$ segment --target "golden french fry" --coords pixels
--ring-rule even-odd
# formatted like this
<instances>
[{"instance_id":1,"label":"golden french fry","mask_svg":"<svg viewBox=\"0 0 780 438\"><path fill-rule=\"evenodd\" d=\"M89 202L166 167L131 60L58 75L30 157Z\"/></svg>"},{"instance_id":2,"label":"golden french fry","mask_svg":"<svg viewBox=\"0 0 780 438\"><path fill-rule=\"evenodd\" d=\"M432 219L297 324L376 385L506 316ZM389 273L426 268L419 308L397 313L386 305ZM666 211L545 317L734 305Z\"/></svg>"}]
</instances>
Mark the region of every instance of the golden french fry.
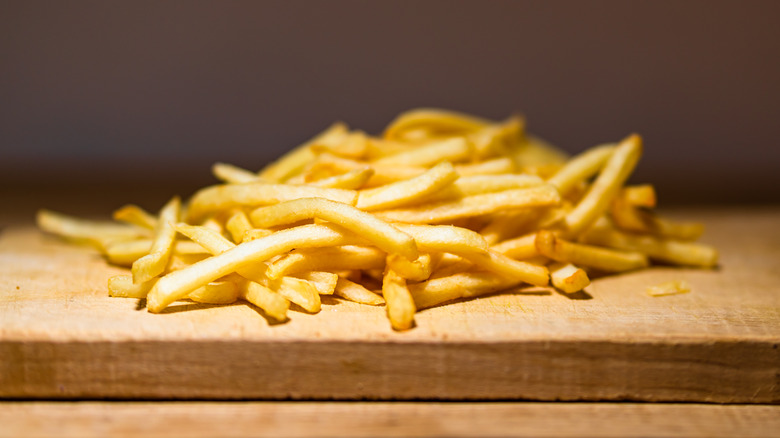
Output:
<instances>
[{"instance_id":1,"label":"golden french fry","mask_svg":"<svg viewBox=\"0 0 780 438\"><path fill-rule=\"evenodd\" d=\"M352 237L336 225L306 225L280 231L266 237L241 244L181 270L173 272L160 279L147 297L147 308L152 312L157 313L173 302L199 287L223 276L287 252L295 248L326 246L353 243L349 241Z\"/></svg>"},{"instance_id":2,"label":"golden french fry","mask_svg":"<svg viewBox=\"0 0 780 438\"><path fill-rule=\"evenodd\" d=\"M114 297L137 298L145 298L158 279L159 278L154 278L144 283L137 284L133 283L133 279L132 275L117 275L109 278L108 282L109 296Z\"/></svg>"},{"instance_id":3,"label":"golden french fry","mask_svg":"<svg viewBox=\"0 0 780 438\"><path fill-rule=\"evenodd\" d=\"M280 294L261 284L251 281L246 281L241 286L239 290L240 296L245 300L263 310L270 317L278 321L283 321L287 319L287 312L289 308L290 302Z\"/></svg>"},{"instance_id":4,"label":"golden french fry","mask_svg":"<svg viewBox=\"0 0 780 438\"><path fill-rule=\"evenodd\" d=\"M450 276L432 279L425 282L414 284L409 286L414 302L418 309L431 307L460 298L469 298L503 290L516 286L522 283L521 279L498 276L492 273L477 271L457 273Z\"/></svg>"},{"instance_id":5,"label":"golden french fry","mask_svg":"<svg viewBox=\"0 0 780 438\"><path fill-rule=\"evenodd\" d=\"M239 287L234 281L215 281L207 284L198 288L187 295L187 298L199 303L210 304L229 304L235 302L239 296Z\"/></svg>"},{"instance_id":6,"label":"golden french fry","mask_svg":"<svg viewBox=\"0 0 780 438\"><path fill-rule=\"evenodd\" d=\"M423 253L415 260L411 261L397 254L391 254L387 256L387 269L391 270L407 280L414 282L424 281L430 277L432 271L431 256L427 253Z\"/></svg>"},{"instance_id":7,"label":"golden french fry","mask_svg":"<svg viewBox=\"0 0 780 438\"><path fill-rule=\"evenodd\" d=\"M507 209L553 206L560 202L560 197L556 189L550 185L543 185L537 187L508 190L501 192L470 196L456 200L439 202L428 205L378 211L373 213L378 217L386 220L417 224L446 222L461 218L487 214Z\"/></svg>"},{"instance_id":8,"label":"golden french fry","mask_svg":"<svg viewBox=\"0 0 780 438\"><path fill-rule=\"evenodd\" d=\"M353 190L361 189L374 174L374 170L370 167L365 167L363 168L356 169L337 175L311 182L311 185L319 187L330 188L335 188Z\"/></svg>"},{"instance_id":9,"label":"golden french fry","mask_svg":"<svg viewBox=\"0 0 780 438\"><path fill-rule=\"evenodd\" d=\"M260 180L257 174L248 170L229 164L217 162L212 167L212 172L216 178L226 183L237 184L256 182Z\"/></svg>"},{"instance_id":10,"label":"golden french fry","mask_svg":"<svg viewBox=\"0 0 780 438\"><path fill-rule=\"evenodd\" d=\"M407 330L413 327L416 308L405 279L391 270L386 270L383 278L382 287L382 291L386 304L388 317L394 330Z\"/></svg>"},{"instance_id":11,"label":"golden french fry","mask_svg":"<svg viewBox=\"0 0 780 438\"><path fill-rule=\"evenodd\" d=\"M538 232L534 243L539 253L556 261L591 267L608 272L617 272L628 271L647 267L649 263L646 257L642 253L621 251L570 242L566 241L555 236L553 232L544 230Z\"/></svg>"},{"instance_id":12,"label":"golden french fry","mask_svg":"<svg viewBox=\"0 0 780 438\"><path fill-rule=\"evenodd\" d=\"M397 253L414 260L418 255L417 248L414 241L411 237L371 214L362 211L349 205L320 198L303 198L256 209L250 215L251 220L256 226L265 228L273 226L294 223L301 220L317 218L332 222L352 231L373 243L373 244L389 253Z\"/></svg>"},{"instance_id":13,"label":"golden french fry","mask_svg":"<svg viewBox=\"0 0 780 438\"><path fill-rule=\"evenodd\" d=\"M386 253L374 247L347 245L303 250L295 250L273 262L268 266L267 276L273 279L288 275L309 271L331 271L347 269L384 269Z\"/></svg>"},{"instance_id":14,"label":"golden french fry","mask_svg":"<svg viewBox=\"0 0 780 438\"><path fill-rule=\"evenodd\" d=\"M699 238L703 234L704 228L703 224L697 223L677 223L666 220L659 217L653 212L637 208L630 204L627 199L619 196L612 201L610 208L610 215L615 225L620 229L638 233L653 234L659 237L666 238L684 240L694 240Z\"/></svg>"},{"instance_id":15,"label":"golden french fry","mask_svg":"<svg viewBox=\"0 0 780 438\"><path fill-rule=\"evenodd\" d=\"M146 255L133 262L132 267L133 282L136 284L144 283L159 275L164 271L173 251L176 232L173 225L178 219L180 207L180 201L178 197L174 197L161 209L155 230L155 234L149 254Z\"/></svg>"},{"instance_id":16,"label":"golden french fry","mask_svg":"<svg viewBox=\"0 0 780 438\"><path fill-rule=\"evenodd\" d=\"M255 207L263 205L270 205L299 198L316 197L327 199L352 205L357 201L357 192L352 190L325 188L285 184L257 183L247 183L212 186L198 191L191 199L188 212L189 221L196 221L213 212L223 210L228 210L239 207Z\"/></svg>"},{"instance_id":17,"label":"golden french fry","mask_svg":"<svg viewBox=\"0 0 780 438\"><path fill-rule=\"evenodd\" d=\"M464 228L446 225L424 225L402 224L394 224L394 227L411 236L415 241L420 250L428 252L451 252L460 254L471 253L482 254L487 253L489 247L480 234Z\"/></svg>"},{"instance_id":18,"label":"golden french fry","mask_svg":"<svg viewBox=\"0 0 780 438\"><path fill-rule=\"evenodd\" d=\"M372 163L373 168L394 166L427 167L434 165L443 161L455 162L468 160L473 152L473 146L466 138L460 137L453 137L442 140L437 140L410 150L378 159Z\"/></svg>"},{"instance_id":19,"label":"golden french fry","mask_svg":"<svg viewBox=\"0 0 780 438\"><path fill-rule=\"evenodd\" d=\"M403 113L390 123L384 133L384 139L403 139L406 131L417 129L423 129L427 131L431 131L435 134L456 134L479 130L480 129L491 124L490 121L472 116L452 111L438 109L420 108Z\"/></svg>"},{"instance_id":20,"label":"golden french fry","mask_svg":"<svg viewBox=\"0 0 780 438\"><path fill-rule=\"evenodd\" d=\"M603 168L586 195L566 217L565 222L569 235L576 236L593 224L608 207L613 198L634 168L642 152L642 142L640 137L635 134L628 137L618 145Z\"/></svg>"},{"instance_id":21,"label":"golden french fry","mask_svg":"<svg viewBox=\"0 0 780 438\"><path fill-rule=\"evenodd\" d=\"M416 177L371 189L359 191L356 207L362 210L374 210L392 208L414 203L452 184L459 177L450 162L442 162L420 175Z\"/></svg>"},{"instance_id":22,"label":"golden french fry","mask_svg":"<svg viewBox=\"0 0 780 438\"><path fill-rule=\"evenodd\" d=\"M113 212L113 219L135 225L152 230L156 229L157 223L157 218L147 212L139 206L130 204L131 205L126 205Z\"/></svg>"},{"instance_id":23,"label":"golden french fry","mask_svg":"<svg viewBox=\"0 0 780 438\"><path fill-rule=\"evenodd\" d=\"M478 254L468 253L458 254L481 268L486 270L492 272L538 286L547 286L549 283L549 273L546 267L512 259L502 254L489 250L487 254Z\"/></svg>"},{"instance_id":24,"label":"golden french fry","mask_svg":"<svg viewBox=\"0 0 780 438\"><path fill-rule=\"evenodd\" d=\"M629 204L635 207L654 208L656 207L657 199L654 187L648 183L643 185L627 186L623 188L618 196Z\"/></svg>"},{"instance_id":25,"label":"golden french fry","mask_svg":"<svg viewBox=\"0 0 780 438\"><path fill-rule=\"evenodd\" d=\"M252 229L246 230L241 241L237 243L242 243L250 241L269 236L269 235L273 234L273 230L254 228Z\"/></svg>"},{"instance_id":26,"label":"golden french fry","mask_svg":"<svg viewBox=\"0 0 780 438\"><path fill-rule=\"evenodd\" d=\"M106 246L105 254L108 261L113 264L123 266L130 266L138 259L150 253L153 244L152 239L135 239L137 240L119 241L111 243ZM195 242L185 241L174 241L174 254L183 255L197 255L208 254L208 252Z\"/></svg>"},{"instance_id":27,"label":"golden french fry","mask_svg":"<svg viewBox=\"0 0 780 438\"><path fill-rule=\"evenodd\" d=\"M311 144L327 144L340 141L349 133L346 125L342 123L335 123L325 131L306 143L296 148L269 165L259 172L258 176L263 180L275 182L282 182L301 171L304 167L314 159L315 155L311 150Z\"/></svg>"},{"instance_id":28,"label":"golden french fry","mask_svg":"<svg viewBox=\"0 0 780 438\"><path fill-rule=\"evenodd\" d=\"M225 224L225 227L230 234L230 235L234 243L241 243L246 233L253 228L246 214L241 210L235 210L228 219Z\"/></svg>"},{"instance_id":29,"label":"golden french fry","mask_svg":"<svg viewBox=\"0 0 780 438\"><path fill-rule=\"evenodd\" d=\"M503 191L511 189L528 188L542 185L545 182L537 176L532 175L508 174L502 175L479 175L463 176L454 181L451 185L425 198L425 202L430 202L455 199L476 195Z\"/></svg>"},{"instance_id":30,"label":"golden french fry","mask_svg":"<svg viewBox=\"0 0 780 438\"><path fill-rule=\"evenodd\" d=\"M513 173L516 169L513 160L509 158L497 158L494 159L472 164L464 164L456 165L455 168L459 175L464 176L487 175L496 175Z\"/></svg>"},{"instance_id":31,"label":"golden french fry","mask_svg":"<svg viewBox=\"0 0 780 438\"><path fill-rule=\"evenodd\" d=\"M299 306L309 313L318 313L321 309L321 300L318 292L314 285L310 282L302 279L287 276L279 279L267 281L268 287L276 292L283 297Z\"/></svg>"},{"instance_id":32,"label":"golden french fry","mask_svg":"<svg viewBox=\"0 0 780 438\"><path fill-rule=\"evenodd\" d=\"M354 302L370 305L380 305L385 303L385 300L380 296L375 293L370 291L363 286L347 279L339 276L334 294L338 296Z\"/></svg>"},{"instance_id":33,"label":"golden french fry","mask_svg":"<svg viewBox=\"0 0 780 438\"><path fill-rule=\"evenodd\" d=\"M654 297L672 295L682 294L690 292L691 288L688 282L684 280L672 280L674 281L665 282L657 285L651 286L647 288L647 294Z\"/></svg>"},{"instance_id":34,"label":"golden french fry","mask_svg":"<svg viewBox=\"0 0 780 438\"><path fill-rule=\"evenodd\" d=\"M491 249L514 259L528 259L539 255L535 245L536 233L531 233L519 237L501 242L492 246Z\"/></svg>"},{"instance_id":35,"label":"golden french fry","mask_svg":"<svg viewBox=\"0 0 780 438\"><path fill-rule=\"evenodd\" d=\"M323 295L333 295L338 281L338 275L334 273L318 271L311 271L304 273L296 274L295 277L308 281L314 286L318 294Z\"/></svg>"},{"instance_id":36,"label":"golden french fry","mask_svg":"<svg viewBox=\"0 0 780 438\"><path fill-rule=\"evenodd\" d=\"M547 181L557 187L561 194L566 194L577 184L586 180L600 171L614 153L616 146L615 144L605 144L589 149L573 158L568 162Z\"/></svg>"},{"instance_id":37,"label":"golden french fry","mask_svg":"<svg viewBox=\"0 0 780 438\"><path fill-rule=\"evenodd\" d=\"M564 165L568 159L568 154L539 138L532 136L526 136L516 147L510 148L509 152L514 160L517 168L522 169L545 167L551 167L558 168Z\"/></svg>"},{"instance_id":38,"label":"golden french fry","mask_svg":"<svg viewBox=\"0 0 780 438\"><path fill-rule=\"evenodd\" d=\"M94 246L103 251L107 244L120 240L126 240L141 237L147 237L151 234L147 229L136 226L80 219L47 210L39 210L36 216L36 221L39 228L45 231L73 241L87 243Z\"/></svg>"},{"instance_id":39,"label":"golden french fry","mask_svg":"<svg viewBox=\"0 0 780 438\"><path fill-rule=\"evenodd\" d=\"M718 251L711 246L690 242L684 242L643 235L631 235L599 226L593 228L583 235L583 241L590 244L600 245L627 251L636 251L646 254L652 259L679 265L709 268L716 266L718 261Z\"/></svg>"},{"instance_id":40,"label":"golden french fry","mask_svg":"<svg viewBox=\"0 0 780 438\"><path fill-rule=\"evenodd\" d=\"M326 153L330 153L338 156L342 156L355 159L359 159L365 157L368 151L368 143L366 134L362 132L352 132L337 142L320 142L311 144L311 149L315 154Z\"/></svg>"},{"instance_id":41,"label":"golden french fry","mask_svg":"<svg viewBox=\"0 0 780 438\"><path fill-rule=\"evenodd\" d=\"M572 264L556 263L549 267L551 281L554 287L566 293L572 293L580 291L589 285L590 281L585 271Z\"/></svg>"}]
</instances>

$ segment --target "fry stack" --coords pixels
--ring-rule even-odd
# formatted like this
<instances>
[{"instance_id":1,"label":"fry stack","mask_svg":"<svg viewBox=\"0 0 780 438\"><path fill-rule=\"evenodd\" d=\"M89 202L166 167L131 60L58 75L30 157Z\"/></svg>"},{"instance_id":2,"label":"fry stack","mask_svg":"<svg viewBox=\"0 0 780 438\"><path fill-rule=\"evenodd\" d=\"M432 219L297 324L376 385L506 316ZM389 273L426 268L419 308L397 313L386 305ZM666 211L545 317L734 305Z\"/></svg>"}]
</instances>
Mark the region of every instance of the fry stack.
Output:
<instances>
[{"instance_id":1,"label":"fry stack","mask_svg":"<svg viewBox=\"0 0 780 438\"><path fill-rule=\"evenodd\" d=\"M445 110L418 109L399 115L378 138L338 123L258 172L220 163L213 165L213 173L223 183L199 190L185 205L175 196L155 216L132 204L116 210L113 223L86 221L43 210L37 215L40 228L73 241L97 246L110 263L130 267L131 273L108 279L110 296L145 298L148 311L157 313L180 299L218 305L243 300L262 309L269 318L284 321L290 308L312 313L320 311L322 294L369 305L385 305L391 326L398 331L413 327L416 310L525 285L552 286L567 294L588 287L592 273L616 273L646 268L653 262L707 268L717 264L717 252L711 247L694 242L704 230L700 224L672 222L655 214L656 198L652 185L625 185L642 153L641 137L632 134L618 143L597 146L571 158L544 142L526 134L520 116L499 123Z\"/></svg>"}]
</instances>

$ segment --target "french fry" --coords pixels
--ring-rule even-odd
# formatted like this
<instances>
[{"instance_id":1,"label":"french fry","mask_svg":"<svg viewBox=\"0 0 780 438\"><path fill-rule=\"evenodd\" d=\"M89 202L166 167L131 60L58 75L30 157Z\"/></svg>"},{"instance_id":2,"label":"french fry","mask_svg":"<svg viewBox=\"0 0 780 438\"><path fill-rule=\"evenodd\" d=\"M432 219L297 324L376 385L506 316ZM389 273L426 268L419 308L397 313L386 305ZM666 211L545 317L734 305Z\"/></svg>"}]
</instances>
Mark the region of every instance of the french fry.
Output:
<instances>
[{"instance_id":1,"label":"french fry","mask_svg":"<svg viewBox=\"0 0 780 438\"><path fill-rule=\"evenodd\" d=\"M317 197L353 205L357 200L357 192L352 190L325 188L284 184L258 183L247 183L212 186L198 191L191 199L188 212L188 220L196 221L213 212L241 207L254 207L308 197Z\"/></svg>"},{"instance_id":2,"label":"french fry","mask_svg":"<svg viewBox=\"0 0 780 438\"><path fill-rule=\"evenodd\" d=\"M501 192L470 196L461 199L450 201L444 201L427 205L378 211L374 213L377 217L392 221L416 224L437 223L451 221L455 219L493 213L505 209L551 206L556 205L561 201L556 189L548 184L536 187L508 190Z\"/></svg>"},{"instance_id":3,"label":"french fry","mask_svg":"<svg viewBox=\"0 0 780 438\"><path fill-rule=\"evenodd\" d=\"M364 158L367 154L368 148L367 135L362 132L353 132L343 137L340 142L316 142L311 145L311 149L315 154L328 153L349 158L358 159Z\"/></svg>"},{"instance_id":4,"label":"french fry","mask_svg":"<svg viewBox=\"0 0 780 438\"><path fill-rule=\"evenodd\" d=\"M429 195L439 191L459 178L452 165L448 162L442 162L417 177L371 189L359 191L356 207L362 210L374 210L391 208L411 204L425 198Z\"/></svg>"},{"instance_id":5,"label":"french fry","mask_svg":"<svg viewBox=\"0 0 780 438\"><path fill-rule=\"evenodd\" d=\"M397 254L391 254L386 257L387 269L392 270L407 280L414 282L424 281L430 277L432 270L431 256L427 253L423 253L415 260L411 261Z\"/></svg>"},{"instance_id":6,"label":"french fry","mask_svg":"<svg viewBox=\"0 0 780 438\"><path fill-rule=\"evenodd\" d=\"M453 134L464 133L478 130L486 126L491 125L489 121L457 112L435 109L422 108L415 110L409 111L402 114L390 123L384 133L384 139L404 139L404 132L421 128L439 134Z\"/></svg>"},{"instance_id":7,"label":"french fry","mask_svg":"<svg viewBox=\"0 0 780 438\"><path fill-rule=\"evenodd\" d=\"M661 218L652 212L637 208L630 204L628 200L623 197L619 196L612 202L610 209L610 215L615 225L620 229L632 232L648 234L653 234L659 237L683 240L696 240L703 234L704 228L702 224L698 223L675 223Z\"/></svg>"},{"instance_id":8,"label":"french fry","mask_svg":"<svg viewBox=\"0 0 780 438\"><path fill-rule=\"evenodd\" d=\"M157 218L147 212L139 206L130 204L122 207L113 213L113 219L119 221L135 225L152 230L156 229L157 223Z\"/></svg>"},{"instance_id":9,"label":"french fry","mask_svg":"<svg viewBox=\"0 0 780 438\"><path fill-rule=\"evenodd\" d=\"M627 186L622 189L619 195L620 198L625 200L629 204L635 207L652 208L656 208L657 199L654 187L648 183L643 185Z\"/></svg>"},{"instance_id":10,"label":"french fry","mask_svg":"<svg viewBox=\"0 0 780 438\"><path fill-rule=\"evenodd\" d=\"M338 281L338 275L334 273L318 271L311 271L295 275L296 277L310 282L314 287L319 295L333 295Z\"/></svg>"},{"instance_id":11,"label":"french fry","mask_svg":"<svg viewBox=\"0 0 780 438\"><path fill-rule=\"evenodd\" d=\"M608 207L613 198L634 168L641 154L642 148L641 138L635 134L622 141L616 148L586 195L566 217L565 222L569 235L576 236L593 224Z\"/></svg>"},{"instance_id":12,"label":"french fry","mask_svg":"<svg viewBox=\"0 0 780 438\"><path fill-rule=\"evenodd\" d=\"M256 174L248 170L229 164L217 162L212 167L212 172L216 178L226 183L237 184L249 183L258 181L261 179Z\"/></svg>"},{"instance_id":13,"label":"french fry","mask_svg":"<svg viewBox=\"0 0 780 438\"><path fill-rule=\"evenodd\" d=\"M542 185L545 182L540 178L534 175L506 174L502 175L479 175L463 176L454 181L451 185L425 198L425 202L430 202L455 199L476 195L503 191L511 189L516 189L533 187Z\"/></svg>"},{"instance_id":14,"label":"french fry","mask_svg":"<svg viewBox=\"0 0 780 438\"><path fill-rule=\"evenodd\" d=\"M386 256L385 252L373 247L346 245L293 251L272 262L268 267L267 276L272 279L307 271L333 271L347 269L384 269Z\"/></svg>"},{"instance_id":15,"label":"french fry","mask_svg":"<svg viewBox=\"0 0 780 438\"><path fill-rule=\"evenodd\" d=\"M150 253L153 244L152 239L134 239L136 240L119 241L108 244L105 250L105 256L110 263L117 265L129 267L138 259ZM174 254L183 255L194 255L209 254L201 246L193 242L187 241L174 241Z\"/></svg>"},{"instance_id":16,"label":"french fry","mask_svg":"<svg viewBox=\"0 0 780 438\"><path fill-rule=\"evenodd\" d=\"M385 303L385 300L380 296L370 291L363 286L347 279L342 277L339 277L334 294L338 296L354 302L375 306L380 305Z\"/></svg>"},{"instance_id":17,"label":"french fry","mask_svg":"<svg viewBox=\"0 0 780 438\"><path fill-rule=\"evenodd\" d=\"M180 207L180 201L178 197L174 197L161 209L155 230L155 234L149 254L146 255L133 262L132 268L133 284L140 284L146 282L159 275L164 271L172 253L173 249L176 232L173 225L178 219Z\"/></svg>"},{"instance_id":18,"label":"french fry","mask_svg":"<svg viewBox=\"0 0 780 438\"><path fill-rule=\"evenodd\" d=\"M473 145L466 139L462 137L454 137L443 140L434 141L427 144L408 151L401 152L397 154L384 157L372 163L373 167L406 166L428 167L444 161L454 162L465 161L470 157L473 151Z\"/></svg>"},{"instance_id":19,"label":"french fry","mask_svg":"<svg viewBox=\"0 0 780 438\"><path fill-rule=\"evenodd\" d=\"M47 210L39 210L36 217L37 226L42 230L72 241L87 243L104 251L107 244L120 240L126 240L141 237L148 237L150 234L149 230L136 226L93 221L76 218Z\"/></svg>"},{"instance_id":20,"label":"french fry","mask_svg":"<svg viewBox=\"0 0 780 438\"><path fill-rule=\"evenodd\" d=\"M117 275L109 278L108 283L109 296L113 297L134 298L145 298L158 279L159 278L154 278L147 282L138 284L134 284L132 275Z\"/></svg>"},{"instance_id":21,"label":"french fry","mask_svg":"<svg viewBox=\"0 0 780 438\"><path fill-rule=\"evenodd\" d=\"M393 329L401 331L411 329L414 323L414 316L416 309L412 296L406 284L406 280L392 270L386 270L383 278L382 287L382 291L387 309L387 314Z\"/></svg>"},{"instance_id":22,"label":"french fry","mask_svg":"<svg viewBox=\"0 0 780 438\"><path fill-rule=\"evenodd\" d=\"M627 251L636 251L646 254L652 259L679 265L707 268L716 267L718 260L718 251L711 246L690 242L684 242L643 235L632 235L602 227L595 227L583 235L583 241L590 244L600 245Z\"/></svg>"},{"instance_id":23,"label":"french fry","mask_svg":"<svg viewBox=\"0 0 780 438\"><path fill-rule=\"evenodd\" d=\"M493 175L508 174L513 172L516 170L514 162L509 158L498 158L477 163L456 165L455 168L459 175L463 176L486 175Z\"/></svg>"},{"instance_id":24,"label":"french fry","mask_svg":"<svg viewBox=\"0 0 780 438\"><path fill-rule=\"evenodd\" d=\"M263 310L270 317L278 321L283 321L287 319L287 312L289 308L290 302L278 293L263 285L252 281L246 281L241 286L239 290L240 296L245 300Z\"/></svg>"},{"instance_id":25,"label":"french fry","mask_svg":"<svg viewBox=\"0 0 780 438\"><path fill-rule=\"evenodd\" d=\"M352 231L370 241L375 245L389 253L397 253L414 260L418 254L414 239L378 218L349 205L320 198L302 198L256 209L250 215L251 220L256 226L264 228L273 226L293 223L305 219L317 218L336 223Z\"/></svg>"},{"instance_id":26,"label":"french fry","mask_svg":"<svg viewBox=\"0 0 780 438\"><path fill-rule=\"evenodd\" d=\"M332 142L336 142L346 136L348 132L346 125L342 123L335 123L326 130L308 142L298 147L264 168L259 172L258 176L263 180L275 182L282 182L299 172L309 163L314 159L315 155L311 149L311 144L327 144Z\"/></svg>"},{"instance_id":27,"label":"french fry","mask_svg":"<svg viewBox=\"0 0 780 438\"><path fill-rule=\"evenodd\" d=\"M472 271L455 274L450 276L432 279L425 282L410 285L409 289L412 295L414 302L418 309L429 308L450 301L461 298L469 298L503 290L516 286L522 283L521 279L498 276L492 273L479 271Z\"/></svg>"},{"instance_id":28,"label":"french fry","mask_svg":"<svg viewBox=\"0 0 780 438\"><path fill-rule=\"evenodd\" d=\"M535 245L536 233L531 233L519 237L501 242L492 246L491 249L514 259L527 259L539 255Z\"/></svg>"},{"instance_id":29,"label":"french fry","mask_svg":"<svg viewBox=\"0 0 780 438\"><path fill-rule=\"evenodd\" d=\"M365 167L363 168L355 169L341 174L326 178L311 182L311 185L318 187L331 188L336 188L352 190L356 190L364 186L367 182L374 174L374 170L370 167Z\"/></svg>"},{"instance_id":30,"label":"french fry","mask_svg":"<svg viewBox=\"0 0 780 438\"><path fill-rule=\"evenodd\" d=\"M620 272L640 269L648 266L647 257L640 253L621 251L570 242L566 241L555 236L553 232L544 230L537 233L535 245L540 254L557 261L590 267L607 272Z\"/></svg>"},{"instance_id":31,"label":"french fry","mask_svg":"<svg viewBox=\"0 0 780 438\"><path fill-rule=\"evenodd\" d=\"M235 302L239 296L239 287L234 281L218 281L209 283L195 290L187 295L187 298L198 303L211 304L229 304Z\"/></svg>"},{"instance_id":32,"label":"french fry","mask_svg":"<svg viewBox=\"0 0 780 438\"><path fill-rule=\"evenodd\" d=\"M551 281L554 287L566 293L572 293L580 291L589 285L590 281L585 271L572 264L556 263L549 266Z\"/></svg>"},{"instance_id":33,"label":"french fry","mask_svg":"<svg viewBox=\"0 0 780 438\"><path fill-rule=\"evenodd\" d=\"M253 228L246 214L242 210L236 209L231 215L225 223L225 227L229 233L234 243L241 243L246 233Z\"/></svg>"},{"instance_id":34,"label":"french fry","mask_svg":"<svg viewBox=\"0 0 780 438\"><path fill-rule=\"evenodd\" d=\"M691 288L688 282L684 280L675 280L648 287L646 291L648 295L656 297L662 296L682 294L690 292Z\"/></svg>"},{"instance_id":35,"label":"french fry","mask_svg":"<svg viewBox=\"0 0 780 438\"><path fill-rule=\"evenodd\" d=\"M599 172L614 153L616 145L612 144L606 144L592 148L573 158L567 163L552 177L547 182L557 187L561 194L566 194L577 184L589 178Z\"/></svg>"}]
</instances>

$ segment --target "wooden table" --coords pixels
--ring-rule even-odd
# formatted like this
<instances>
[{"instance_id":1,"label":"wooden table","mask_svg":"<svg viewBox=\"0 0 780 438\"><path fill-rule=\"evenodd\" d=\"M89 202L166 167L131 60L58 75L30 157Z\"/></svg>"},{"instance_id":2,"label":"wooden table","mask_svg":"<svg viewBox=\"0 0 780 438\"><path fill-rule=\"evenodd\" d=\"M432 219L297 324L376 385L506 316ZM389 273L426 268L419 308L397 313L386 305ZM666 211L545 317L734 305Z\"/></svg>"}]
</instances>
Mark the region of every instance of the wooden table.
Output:
<instances>
[{"instance_id":1,"label":"wooden table","mask_svg":"<svg viewBox=\"0 0 780 438\"><path fill-rule=\"evenodd\" d=\"M602 435L610 431L595 426L598 418L617 418L616 435L629 436L633 426L644 435L725 435L737 430L758 436L774 434L780 414L777 406L740 406L600 403L572 404L506 403L510 400L666 401L767 404L780 402L780 208L676 211L673 215L700 218L709 226L704 240L721 249L721 267L714 272L664 267L597 280L583 293L572 297L541 289L525 289L426 310L417 315L415 330L398 334L389 329L382 310L332 300L316 316L294 311L288 324L270 325L257 311L245 305L211 306L183 303L158 316L138 309L138 301L106 297L105 280L118 269L109 267L94 253L63 244L24 226L4 229L0 239L0 395L8 399L272 399L498 400L502 403L176 403L153 404L151 423L170 417L183 422L198 418L233 419L256 431L264 418L276 425L268 430L284 432L273 418L340 418L332 424L365 434L401 435L414 430L420 435L505 435L521 423L531 425L528 434L542 436ZM85 403L4 402L5 423L44 433L49 429L34 419L60 415L79 432L78 420L92 424L112 416L103 426L140 434L145 429L129 426L151 406L137 403ZM693 286L691 293L664 297L648 297L645 287L673 279L685 279ZM543 433L546 413L568 425ZM333 431L312 420L310 434ZM381 431L361 426L361 421L388 426ZM435 418L447 418L449 422L425 428ZM206 427L194 430L190 436L208 435ZM291 428L286 435L305 434L303 429ZM686 424L675 427L674 414Z\"/></svg>"}]
</instances>

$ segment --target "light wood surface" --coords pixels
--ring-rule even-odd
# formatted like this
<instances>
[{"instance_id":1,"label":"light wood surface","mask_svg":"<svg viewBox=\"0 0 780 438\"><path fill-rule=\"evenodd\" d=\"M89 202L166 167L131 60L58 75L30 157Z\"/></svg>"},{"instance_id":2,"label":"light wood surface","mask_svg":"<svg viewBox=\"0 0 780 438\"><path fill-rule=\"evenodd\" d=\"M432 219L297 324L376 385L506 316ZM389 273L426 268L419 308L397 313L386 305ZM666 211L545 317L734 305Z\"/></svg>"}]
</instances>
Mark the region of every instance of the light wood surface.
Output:
<instances>
[{"instance_id":1,"label":"light wood surface","mask_svg":"<svg viewBox=\"0 0 780 438\"><path fill-rule=\"evenodd\" d=\"M29 227L9 227L0 234L0 397L10 398L369 399L487 399L679 401L780 403L780 209L714 210L678 214L703 220L709 227L704 239L722 251L721 268L713 271L657 267L650 270L595 280L585 293L572 297L541 289L526 289L429 309L416 315L417 328L401 334L391 331L383 309L329 299L316 316L294 311L288 323L271 326L256 310L245 305L215 306L181 303L159 316L138 308L138 300L107 297L106 278L123 270L108 266L96 253L46 237ZM645 287L675 279L686 279L693 288L691 293L664 297L647 296Z\"/></svg>"},{"instance_id":2,"label":"light wood surface","mask_svg":"<svg viewBox=\"0 0 780 438\"><path fill-rule=\"evenodd\" d=\"M447 403L327 402L136 402L18 402L0 404L0 437L141 437L459 437L491 437L506 436L529 437L771 437L780 435L780 406L665 404L573 403Z\"/></svg>"}]
</instances>

